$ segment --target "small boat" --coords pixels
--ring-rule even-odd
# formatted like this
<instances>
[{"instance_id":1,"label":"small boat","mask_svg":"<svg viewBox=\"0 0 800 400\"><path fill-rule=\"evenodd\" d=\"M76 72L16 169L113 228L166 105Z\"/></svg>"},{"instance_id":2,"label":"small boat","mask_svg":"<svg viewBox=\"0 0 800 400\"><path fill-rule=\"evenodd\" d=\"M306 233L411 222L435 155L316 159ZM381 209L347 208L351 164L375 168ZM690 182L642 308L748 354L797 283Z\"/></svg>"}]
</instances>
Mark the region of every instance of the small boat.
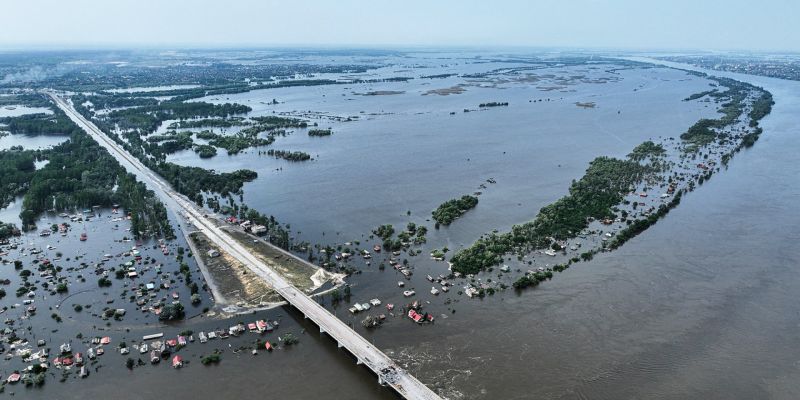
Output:
<instances>
[{"instance_id":1,"label":"small boat","mask_svg":"<svg viewBox=\"0 0 800 400\"><path fill-rule=\"evenodd\" d=\"M447 286L442 286L441 289L442 292L447 292L449 291L449 287Z\"/></svg>"},{"instance_id":2,"label":"small boat","mask_svg":"<svg viewBox=\"0 0 800 400\"><path fill-rule=\"evenodd\" d=\"M406 284L402 281L398 281L398 287L404 287L405 285Z\"/></svg>"},{"instance_id":3,"label":"small boat","mask_svg":"<svg viewBox=\"0 0 800 400\"><path fill-rule=\"evenodd\" d=\"M206 343L208 340L207 336L206 336L205 332L201 332L198 334L200 343Z\"/></svg>"},{"instance_id":4,"label":"small boat","mask_svg":"<svg viewBox=\"0 0 800 400\"><path fill-rule=\"evenodd\" d=\"M86 233L82 233L80 236L80 241L86 241L87 239L88 238Z\"/></svg>"},{"instance_id":5,"label":"small boat","mask_svg":"<svg viewBox=\"0 0 800 400\"><path fill-rule=\"evenodd\" d=\"M179 355L175 355L172 359L172 364L173 368L181 368L183 365L183 360L181 356Z\"/></svg>"},{"instance_id":6,"label":"small boat","mask_svg":"<svg viewBox=\"0 0 800 400\"><path fill-rule=\"evenodd\" d=\"M62 354L71 352L71 345L68 343L63 343L60 347L60 351Z\"/></svg>"},{"instance_id":7,"label":"small boat","mask_svg":"<svg viewBox=\"0 0 800 400\"><path fill-rule=\"evenodd\" d=\"M431 275L427 275L426 278L428 281L433 282L434 280L434 279Z\"/></svg>"},{"instance_id":8,"label":"small boat","mask_svg":"<svg viewBox=\"0 0 800 400\"><path fill-rule=\"evenodd\" d=\"M160 362L161 357L160 356L160 351L156 350L152 350L150 353L150 360L152 364L156 364Z\"/></svg>"},{"instance_id":9,"label":"small boat","mask_svg":"<svg viewBox=\"0 0 800 400\"><path fill-rule=\"evenodd\" d=\"M379 245L375 245L374 244L373 249L375 252L379 252L381 251L381 247Z\"/></svg>"},{"instance_id":10,"label":"small boat","mask_svg":"<svg viewBox=\"0 0 800 400\"><path fill-rule=\"evenodd\" d=\"M93 348L89 347L87 350L87 357L91 360L95 359L96 358L95 351Z\"/></svg>"},{"instance_id":11,"label":"small boat","mask_svg":"<svg viewBox=\"0 0 800 400\"><path fill-rule=\"evenodd\" d=\"M392 311L394 308L394 304L392 303L388 303L386 306L387 310Z\"/></svg>"},{"instance_id":12,"label":"small boat","mask_svg":"<svg viewBox=\"0 0 800 400\"><path fill-rule=\"evenodd\" d=\"M79 371L79 375L81 378L85 378L89 375L89 371L85 366L81 366Z\"/></svg>"},{"instance_id":13,"label":"small boat","mask_svg":"<svg viewBox=\"0 0 800 400\"><path fill-rule=\"evenodd\" d=\"M148 351L148 347L147 343L142 343L140 347L139 348L140 353L143 354L147 353Z\"/></svg>"},{"instance_id":14,"label":"small boat","mask_svg":"<svg viewBox=\"0 0 800 400\"><path fill-rule=\"evenodd\" d=\"M415 291L411 290L407 290L403 292L403 295L406 297L410 297L414 295L415 295Z\"/></svg>"}]
</instances>

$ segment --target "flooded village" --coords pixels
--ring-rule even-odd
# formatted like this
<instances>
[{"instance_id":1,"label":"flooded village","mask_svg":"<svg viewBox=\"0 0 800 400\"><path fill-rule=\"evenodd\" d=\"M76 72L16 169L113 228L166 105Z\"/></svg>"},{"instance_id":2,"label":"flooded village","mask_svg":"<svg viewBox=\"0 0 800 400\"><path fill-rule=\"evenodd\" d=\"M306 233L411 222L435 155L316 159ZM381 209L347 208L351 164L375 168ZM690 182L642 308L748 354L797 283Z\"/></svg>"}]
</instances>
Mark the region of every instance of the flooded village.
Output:
<instances>
[{"instance_id":1,"label":"flooded village","mask_svg":"<svg viewBox=\"0 0 800 400\"><path fill-rule=\"evenodd\" d=\"M487 309L496 314L511 296L537 296L532 289L574 266L590 264L594 257L614 250L661 219L686 196L725 168L735 153L753 145L761 131L753 112L764 90L676 70L608 61L598 65L584 61L532 66L513 60L449 60L450 65L436 66L437 61L424 59L414 68L388 63L372 70L373 78L321 86L280 88L208 95L201 98L221 108L240 103L252 109L246 117L166 119L145 135L143 149L187 169L202 165L217 174L245 167L257 169L258 177L229 194L202 189L196 201L207 219L255 257L354 330L401 360L402 366L422 372L423 352L407 359L400 344L432 337L441 325ZM271 372L269 358L292 357L293 348L322 345L337 349L253 270L219 245L184 213L170 210L168 223L177 235L137 235L132 229L136 213L115 205L49 209L37 217L34 229L11 235L0 244L3 267L2 352L6 362L0 372L4 393L24 394L60 383L83 385L118 380L125 373L186 379L183 371L216 366L232 375L252 364ZM577 151L548 134L539 139L547 152L553 145L569 157L537 160L489 138L479 131L441 158L458 166L446 168L446 174L419 174L414 163L386 156L386 148L397 146L390 134L369 147L357 131L386 130L386 123L422 129L408 121L429 118L434 131L451 122L450 134L463 131L476 121L521 119L537 107L587 119L577 132L594 125L593 113L616 116L630 104L615 97L622 91L652 97L678 110L662 127L623 136L604 135L595 149ZM618 178L593 169L612 158L632 171L602 210L579 216L579 229L513 237L546 206L591 189L593 176ZM256 149L273 143L314 153L314 163L267 157ZM450 399L464 396L451 382L460 377L420 378ZM409 153L423 156L442 144L435 135L419 140ZM734 114L730 119L703 127L699 138L680 136L697 121L721 119ZM129 106L102 108L98 105L85 106L96 122ZM207 158L195 149L209 144L235 151ZM196 143L170 152L151 144L185 140ZM531 172L540 167L559 179L532 183ZM122 144L136 128L121 129L119 120L112 136ZM524 136L530 125L489 127ZM12 217L23 213L20 199L1 212ZM355 156L342 166L342 154L352 152L369 160L366 168ZM417 97L437 107L435 112L417 110ZM666 80L676 86L665 94L651 90ZM248 206L278 215L278 219L247 213ZM508 159L525 166L524 174L507 167ZM491 140L485 152L472 147L482 140ZM391 79L396 74L413 72L415 79ZM248 138L242 132L255 127L265 129ZM427 198L414 194L415 186L431 192ZM163 90L177 93L195 88L177 86ZM346 102L351 100L368 109L360 113ZM225 137L246 140L246 145L227 143ZM347 100L328 103L328 99L340 94ZM537 200L522 207L527 195Z\"/></svg>"}]
</instances>

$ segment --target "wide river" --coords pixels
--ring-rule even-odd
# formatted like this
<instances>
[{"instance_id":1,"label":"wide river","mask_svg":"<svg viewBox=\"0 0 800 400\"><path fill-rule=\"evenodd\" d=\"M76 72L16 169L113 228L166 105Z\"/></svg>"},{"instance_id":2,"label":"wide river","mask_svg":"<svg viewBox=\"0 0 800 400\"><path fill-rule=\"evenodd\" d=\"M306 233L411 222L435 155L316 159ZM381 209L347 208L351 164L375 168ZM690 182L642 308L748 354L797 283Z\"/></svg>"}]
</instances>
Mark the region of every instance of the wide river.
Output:
<instances>
[{"instance_id":1,"label":"wide river","mask_svg":"<svg viewBox=\"0 0 800 400\"><path fill-rule=\"evenodd\" d=\"M366 336L427 383L451 399L716 399L800 399L800 272L800 253L795 245L800 241L800 176L797 165L797 117L800 113L800 82L720 73L761 86L773 93L776 105L762 123L765 132L755 146L734 156L728 168L690 194L663 220L616 251L579 264L533 290L518 294L510 290L479 301L453 295L454 304L444 305L444 297L422 296L440 317L434 325L420 327L398 318ZM577 84L574 92L540 93L529 98L559 98L558 104L518 102L524 96L514 87L483 97L472 94L483 89L468 88L466 101L453 94L424 101L450 101L456 114L447 134L463 133L463 140L438 142L432 135L446 125L427 108L356 123L333 124L335 133L327 149L310 149L320 160L263 176L246 189L246 201L293 225L306 239L335 242L356 239L379 223L424 222L425 215L440 202L473 191L490 176L499 182L486 188L478 208L443 234L431 234L429 248L448 244L454 249L495 228L502 229L533 217L537 209L564 194L570 179L579 177L589 160L598 155L622 156L644 139L661 135L676 136L697 119L710 113L703 105L679 100L708 85L701 79L661 68L623 71L621 82ZM375 378L297 316L281 309L261 314L285 316L281 329L307 329L297 347L265 356L225 356L220 367L204 368L198 365L176 372L162 368L104 371L83 385L48 384L44 391L66 398L106 397L111 393L120 398L245 398L249 397L362 399L395 397L377 385ZM351 278L359 302L374 296L400 303L394 270L378 271L373 269ZM269 97L283 101L301 92L296 89L228 96L230 101L257 103ZM445 264L413 259L417 269L412 284L425 293L425 272L442 273ZM511 101L510 107L467 115L460 109L485 101ZM275 146L302 151L306 138L289 137ZM521 119L526 107L549 107L535 112L541 119ZM382 96L369 96L359 107L386 103ZM575 101L596 101L597 109L576 108ZM372 144L369 134L399 137L379 139L383 147ZM340 95L342 88L312 88L318 96L327 90ZM399 171L397 175L379 176L375 171ZM237 162L222 155L215 163ZM425 141L426 146L408 145L413 140ZM526 133L534 139L513 141ZM348 312L341 306L335 311L341 316ZM375 89L393 90L393 83ZM262 158L272 169L278 164ZM254 160L239 158L242 165Z\"/></svg>"}]
</instances>

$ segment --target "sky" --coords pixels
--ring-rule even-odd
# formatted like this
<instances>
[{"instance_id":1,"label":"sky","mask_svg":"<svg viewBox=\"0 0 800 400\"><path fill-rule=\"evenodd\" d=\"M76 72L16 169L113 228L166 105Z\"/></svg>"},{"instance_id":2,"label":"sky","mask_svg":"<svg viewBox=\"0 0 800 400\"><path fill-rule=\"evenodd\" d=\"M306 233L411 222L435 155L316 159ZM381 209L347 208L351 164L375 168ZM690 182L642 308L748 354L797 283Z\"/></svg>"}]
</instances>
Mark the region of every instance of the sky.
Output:
<instances>
[{"instance_id":1,"label":"sky","mask_svg":"<svg viewBox=\"0 0 800 400\"><path fill-rule=\"evenodd\" d=\"M275 47L298 46L353 47L389 47L420 46L613 48L618 49L800 51L800 0L559 0L409 0L397 1L375 0L286 0L4 0L1 9L0 49L109 47L116 48L207 47Z\"/></svg>"}]
</instances>

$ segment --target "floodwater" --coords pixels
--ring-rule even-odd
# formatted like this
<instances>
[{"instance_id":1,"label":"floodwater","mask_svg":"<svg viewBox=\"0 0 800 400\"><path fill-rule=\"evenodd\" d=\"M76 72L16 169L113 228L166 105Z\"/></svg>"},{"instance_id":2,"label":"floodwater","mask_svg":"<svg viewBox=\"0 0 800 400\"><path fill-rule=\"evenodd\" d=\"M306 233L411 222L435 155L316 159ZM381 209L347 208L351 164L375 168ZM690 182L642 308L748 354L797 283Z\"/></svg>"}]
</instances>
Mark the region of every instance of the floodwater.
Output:
<instances>
[{"instance_id":1,"label":"floodwater","mask_svg":"<svg viewBox=\"0 0 800 400\"><path fill-rule=\"evenodd\" d=\"M568 398L612 399L629 398L793 399L800 395L798 290L800 286L798 240L800 181L796 173L796 116L800 110L799 83L747 76L736 77L768 88L777 100L772 114L762 121L765 132L755 147L735 155L729 167L691 194L662 221L615 252L600 255L591 262L578 264L541 287L518 294L510 290L483 300L469 300L460 295L448 308L440 295L428 308L442 314L452 307L457 313L438 318L434 326L419 327L397 318L368 336L425 382L451 398L485 399ZM658 70L672 79L652 91L672 100L669 107L685 107L681 112L636 96L630 87L620 91L619 107L609 99L597 100L598 108L552 117L556 122L546 125L552 108L523 120L490 117L462 125L456 131L443 130L429 119L412 127L375 123L375 127L338 128L323 149L318 163L287 167L253 186L245 197L265 199L262 207L299 230L342 231L340 243L378 220L373 214L380 213L386 222L400 223L407 208L414 216L426 213L440 201L472 190L489 175L499 182L486 190L478 207L449 229L448 236L468 242L482 232L531 218L537 208L563 194L570 178L579 176L587 161L596 155L622 155L647 136L679 135L701 112L678 100L701 85L676 90L676 71ZM394 271L372 270L353 277L354 297L362 302L399 278ZM560 146L537 152L522 142L507 143L496 136L510 134L497 126L511 119L521 131L538 133L535 143L546 143L550 134ZM433 151L408 152L410 138L436 135L465 135ZM494 168L470 168L466 160L501 159L503 150L542 162L527 167L499 161ZM426 267L434 273L445 266L413 259L417 270L411 283L424 292ZM408 182L421 182L416 189L434 180L440 184L421 195L410 188ZM365 135L404 136L375 146ZM603 115L584 123L579 113L608 112ZM393 168L417 169L411 179ZM350 145L327 157L324 152L334 152L343 139ZM505 101L512 96L493 94L484 98ZM606 86L595 85L585 90L601 94ZM361 394L345 392L339 398L362 398ZM624 144L612 139L611 133L625 136ZM508 109L484 111L513 113L513 99ZM321 385L337 385L323 378L313 381ZM292 201L297 211L281 213ZM381 177L381 162L392 164ZM315 206L297 207L297 203L315 202ZM340 167L349 157L351 169ZM462 161L457 168L449 166L455 159ZM621 108L619 120L613 117L616 108ZM429 242L444 242L431 234ZM622 106L642 108L633 113ZM378 175L369 180L359 174ZM312 169L326 177L304 171ZM396 292L390 300L400 302ZM264 97L282 97L272 92ZM263 375L253 371L253 380Z\"/></svg>"},{"instance_id":2,"label":"floodwater","mask_svg":"<svg viewBox=\"0 0 800 400\"><path fill-rule=\"evenodd\" d=\"M800 114L800 83L742 75L734 77L763 86L772 92L777 105L762 122L764 133L754 147L735 155L727 168L687 196L667 217L614 252L597 255L591 262L578 264L535 289L519 293L509 290L477 301L455 294L428 296L425 275L445 272L446 264L411 257L416 270L411 282L438 318L432 326L418 326L403 318L391 318L379 329L366 333L342 306L332 310L430 386L451 399L631 399L635 398L790 399L800 398L800 315L796 298L800 285L798 242L800 238L800 178L796 172L796 116ZM431 231L426 249L467 244L485 232L531 219L539 208L564 194L571 179L579 177L589 161L597 155L623 156L647 137L677 136L699 118L712 112L701 103L680 101L708 84L705 80L662 68L625 70L620 82L576 84L570 92L470 87L461 95L425 97L398 83L382 84L374 90L407 90L406 95L368 96L355 110L391 113L357 122L328 123L336 132L329 138L308 138L302 131L276 141L274 148L308 151L319 160L298 165L258 156L253 150L236 157L221 155L205 163L219 169L256 168L261 178L245 188L245 202L290 224L302 239L332 243L358 239L379 223L422 222L441 201L478 190L477 186L492 176L498 184L487 186L477 208L439 234ZM260 393L286 398L394 398L374 377L296 314L281 308L230 321L281 318L281 330L301 333L299 346L259 356L233 355L225 342L212 343L225 351L221 365L207 368L194 363L182 370L147 366L128 372L119 356L119 367L103 369L86 382L71 381L65 386L51 381L38 391L16 390L18 396L49 394L67 398L114 394L126 398L180 398L245 397ZM283 111L324 109L321 94L343 97L341 87L279 89L228 96L220 101L285 101ZM352 277L354 302L378 297L387 302L401 303L395 270L378 271L374 266ZM510 101L509 107L462 113L484 101ZM195 331L227 323L188 321ZM576 108L574 101L595 101L597 109ZM313 97L294 104L288 100L307 92ZM532 104L522 100L549 97L559 100ZM181 153L175 159L190 163L192 154ZM206 352L206 347L189 346L191 354ZM453 83L432 81L434 87L449 87ZM404 101L419 104L411 112ZM174 334L183 327L162 329Z\"/></svg>"},{"instance_id":3,"label":"floodwater","mask_svg":"<svg viewBox=\"0 0 800 400\"><path fill-rule=\"evenodd\" d=\"M29 150L46 149L51 148L69 139L69 136L51 135L35 135L13 134L9 134L4 136L0 137L0 150L6 150L16 146L21 146L25 149Z\"/></svg>"}]
</instances>

